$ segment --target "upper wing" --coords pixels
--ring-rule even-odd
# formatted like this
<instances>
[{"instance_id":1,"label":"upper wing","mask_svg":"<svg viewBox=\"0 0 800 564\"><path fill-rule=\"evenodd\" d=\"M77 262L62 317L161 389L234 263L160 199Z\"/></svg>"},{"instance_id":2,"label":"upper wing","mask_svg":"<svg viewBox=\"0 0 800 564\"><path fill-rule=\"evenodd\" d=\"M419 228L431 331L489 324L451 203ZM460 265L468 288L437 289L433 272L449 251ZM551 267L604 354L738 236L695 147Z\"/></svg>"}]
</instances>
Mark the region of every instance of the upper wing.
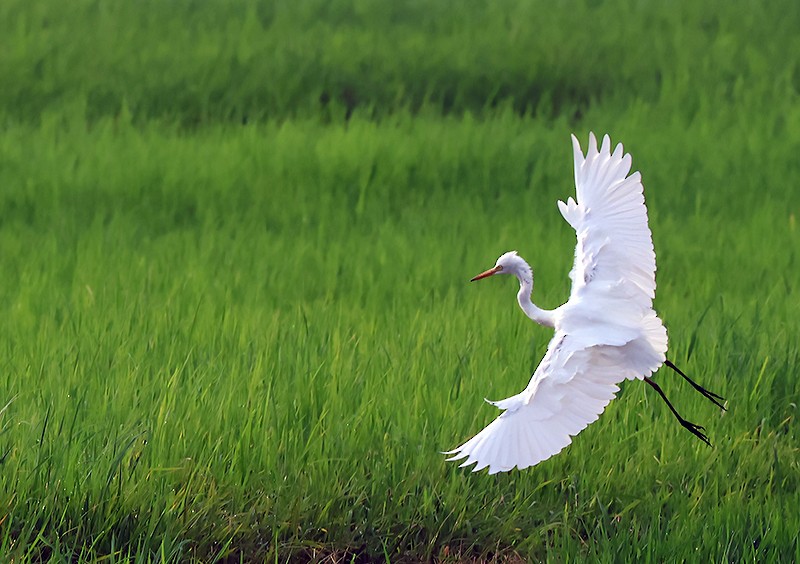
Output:
<instances>
[{"instance_id":1,"label":"upper wing","mask_svg":"<svg viewBox=\"0 0 800 564\"><path fill-rule=\"evenodd\" d=\"M572 282L571 298L595 290L602 292L611 284L623 283L627 288L626 294L640 306L650 308L655 294L655 255L645 206L641 176L638 171L628 176L631 165L631 156L623 153L622 145L618 144L612 154L610 138L606 134L599 151L594 134L590 133L588 150L585 158L577 140L573 134L575 177L577 202L570 197L566 203L559 201L559 208L566 221L575 229L577 236L574 265L570 275Z\"/></svg>"},{"instance_id":2,"label":"upper wing","mask_svg":"<svg viewBox=\"0 0 800 564\"><path fill-rule=\"evenodd\" d=\"M571 443L571 438L597 419L619 389L617 385L621 380L652 372L658 364L653 364L652 352L637 349L642 344L635 341L620 347L603 345L586 346L575 337L558 332L550 342L548 350L525 391L502 401L490 402L505 411L477 435L452 451L445 453L454 455L448 460L466 459L462 466L477 463L473 472L488 467L491 474L517 468L522 469L532 466L556 454Z\"/></svg>"}]
</instances>

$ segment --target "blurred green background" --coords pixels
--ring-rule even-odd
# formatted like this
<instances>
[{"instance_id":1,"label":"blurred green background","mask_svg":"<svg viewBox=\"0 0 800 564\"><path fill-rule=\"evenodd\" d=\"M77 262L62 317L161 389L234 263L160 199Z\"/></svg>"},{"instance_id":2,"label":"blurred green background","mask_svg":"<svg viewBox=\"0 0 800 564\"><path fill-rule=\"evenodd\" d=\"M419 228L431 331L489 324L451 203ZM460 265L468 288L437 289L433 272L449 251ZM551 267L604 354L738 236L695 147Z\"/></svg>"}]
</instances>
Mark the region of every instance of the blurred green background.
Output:
<instances>
[{"instance_id":1,"label":"blurred green background","mask_svg":"<svg viewBox=\"0 0 800 564\"><path fill-rule=\"evenodd\" d=\"M0 3L0 390L0 551L15 562L487 561L800 561L797 421L798 301L796 292L800 198L800 6L795 2L497 1L431 2L362 0L293 2L10 0ZM497 415L481 398L499 399L522 390L551 336L517 311L513 283L466 284L506 250L517 249L535 266L537 303L551 309L566 300L574 234L556 211L555 201L573 195L570 132L585 144L589 130L625 144L643 178L659 267L656 305L670 332L670 358L697 380L730 400L724 415L668 373L658 373L662 386L685 418L706 426L713 450L681 431L660 399L636 383L627 383L603 416L558 456L526 471L488 477L447 464L438 452L454 447Z\"/></svg>"}]
</instances>

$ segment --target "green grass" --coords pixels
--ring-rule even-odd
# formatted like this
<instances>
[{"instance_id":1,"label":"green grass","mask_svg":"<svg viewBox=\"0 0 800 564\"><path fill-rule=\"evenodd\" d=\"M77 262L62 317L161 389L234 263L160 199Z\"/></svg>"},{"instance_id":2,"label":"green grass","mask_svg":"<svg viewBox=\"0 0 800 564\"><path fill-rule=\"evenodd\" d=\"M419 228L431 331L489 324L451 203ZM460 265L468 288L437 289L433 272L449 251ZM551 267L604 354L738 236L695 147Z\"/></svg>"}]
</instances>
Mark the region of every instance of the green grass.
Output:
<instances>
[{"instance_id":1,"label":"green grass","mask_svg":"<svg viewBox=\"0 0 800 564\"><path fill-rule=\"evenodd\" d=\"M794 4L735 5L716 14L688 3L673 10L634 2L570 3L549 11L512 2L470 5L456 14L407 2L387 17L374 2L288 5L76 2L74 11L43 1L4 3L0 15L14 49L0 49L0 66L10 78L0 88L0 391L0 552L17 561L282 561L325 557L395 561L508 557L553 561L796 561L800 472L797 419L800 303L797 299L800 119ZM669 373L657 377L684 416L707 427L713 450L680 429L664 404L645 386L628 382L603 416L558 456L526 471L491 477L448 465L438 451L454 447L497 415L481 398L501 398L521 390L543 353L551 333L527 321L515 304L512 281L466 282L505 251L517 248L536 268L536 302L550 308L566 300L574 234L556 211L555 200L573 194L569 132L584 138L590 129L625 143L643 173L659 265L657 307L670 329L671 358L697 380L730 400L724 414ZM359 102L349 109L333 76L358 84ZM532 32L511 25L506 11L539 22ZM244 48L241 67L225 62Z\"/></svg>"}]
</instances>

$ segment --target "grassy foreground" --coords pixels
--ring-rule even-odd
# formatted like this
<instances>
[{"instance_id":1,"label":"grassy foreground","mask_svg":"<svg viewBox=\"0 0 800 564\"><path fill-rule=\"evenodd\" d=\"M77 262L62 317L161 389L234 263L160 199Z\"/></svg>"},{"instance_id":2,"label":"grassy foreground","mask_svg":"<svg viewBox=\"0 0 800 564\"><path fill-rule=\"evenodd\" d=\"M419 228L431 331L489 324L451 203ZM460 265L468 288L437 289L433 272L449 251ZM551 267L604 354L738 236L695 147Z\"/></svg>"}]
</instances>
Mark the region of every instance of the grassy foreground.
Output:
<instances>
[{"instance_id":1,"label":"grassy foreground","mask_svg":"<svg viewBox=\"0 0 800 564\"><path fill-rule=\"evenodd\" d=\"M634 68L659 68L640 85L599 53L594 65L565 71L554 63L503 87L509 92L493 100L480 77L459 76L448 106L434 80L448 66L430 63L420 71L434 94L407 94L415 42L393 51L372 31L397 82L375 80L345 122L345 99L319 107L327 76L309 72L309 99L288 92L286 101L241 113L236 92L219 98L206 84L228 85L199 48L192 65L170 62L187 56L182 42L198 37L221 42L212 11L174 2L176 13L138 11L136 2L104 12L100 3L84 2L72 21L54 2L4 3L18 50L0 57L23 81L4 84L0 149L0 409L0 553L15 561L278 561L326 558L397 561L506 557L550 561L799 561L800 454L797 419L800 302L797 298L800 122L796 59L786 58L796 15L737 11L717 17L683 6L675 16L642 7L598 39L603 46L639 38L663 46L663 55L624 51ZM566 299L574 234L556 211L555 200L573 194L569 132L584 138L591 128L625 143L644 179L659 266L657 306L671 331L671 358L704 385L730 399L724 415L666 371L658 377L684 416L707 427L713 450L679 429L663 403L644 386L629 382L599 421L580 434L564 453L530 470L491 477L458 469L438 455L481 428L497 414L481 400L519 392L551 337L516 310L513 282L465 283L507 249L516 249L535 265L537 303L553 308ZM70 21L101 31L127 19L137 22L128 32L141 51L98 51L121 69L119 81L59 59L79 54L86 36L71 50L40 53L33 46L59 43ZM482 28L514 46L500 11L479 4L443 31L429 20L418 35L435 54L453 53L446 38ZM177 84L197 83L198 96L176 101L141 61L162 61ZM299 25L316 17L299 9L277 16L259 3L239 15L268 24L280 16ZM326 29L347 28L349 4L336 2L318 25ZM612 18L580 3L546 18ZM395 30L367 1L361 27ZM619 78L592 95L590 72ZM508 74L490 78L495 84L529 67L511 56ZM358 47L345 42L330 57L349 62ZM576 54L595 52L586 37L569 45ZM26 76L21 69L41 54L40 75ZM550 94L529 105L528 82ZM251 106L268 99L254 82ZM185 19L189 37L161 32L177 29ZM502 69L502 52L485 68ZM656 21L647 34L632 24Z\"/></svg>"}]
</instances>

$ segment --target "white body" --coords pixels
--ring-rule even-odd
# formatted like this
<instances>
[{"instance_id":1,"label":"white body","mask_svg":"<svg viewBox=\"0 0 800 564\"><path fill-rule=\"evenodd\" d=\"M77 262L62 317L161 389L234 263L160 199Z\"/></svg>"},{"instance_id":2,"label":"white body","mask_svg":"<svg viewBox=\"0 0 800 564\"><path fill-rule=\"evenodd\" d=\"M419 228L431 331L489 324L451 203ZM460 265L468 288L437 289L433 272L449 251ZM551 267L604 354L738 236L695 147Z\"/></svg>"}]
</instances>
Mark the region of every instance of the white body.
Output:
<instances>
[{"instance_id":1,"label":"white body","mask_svg":"<svg viewBox=\"0 0 800 564\"><path fill-rule=\"evenodd\" d=\"M639 172L628 175L632 158L618 144L612 154L609 136L605 136L600 150L592 133L585 158L573 135L577 201L558 202L561 213L578 234L574 265L570 274L572 288L569 300L555 310L543 310L532 304L533 275L526 262L514 252L503 254L493 268L475 279L499 273L516 275L520 282L518 300L524 312L536 322L554 329L555 334L544 357L524 391L507 399L491 403L504 411L477 435L449 453L454 455L449 460L466 459L462 466L476 464L473 472L489 467L489 474L532 466L558 453L570 443L572 437L598 418L619 389L617 384L626 379L641 379L656 371L665 360L668 334L652 307L655 290L655 257Z\"/></svg>"}]
</instances>

